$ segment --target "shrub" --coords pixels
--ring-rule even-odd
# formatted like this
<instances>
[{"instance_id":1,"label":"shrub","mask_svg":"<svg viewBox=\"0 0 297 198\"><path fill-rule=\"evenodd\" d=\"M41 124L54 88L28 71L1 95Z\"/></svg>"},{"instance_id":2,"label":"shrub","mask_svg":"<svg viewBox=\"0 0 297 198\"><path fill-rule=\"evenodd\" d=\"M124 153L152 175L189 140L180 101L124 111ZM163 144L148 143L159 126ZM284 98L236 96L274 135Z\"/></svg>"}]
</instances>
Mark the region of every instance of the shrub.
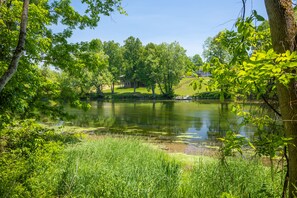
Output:
<instances>
[{"instance_id":1,"label":"shrub","mask_svg":"<svg viewBox=\"0 0 297 198\"><path fill-rule=\"evenodd\" d=\"M60 162L63 158L62 152L63 146L62 141L74 141L74 139L63 135L57 135L54 131L36 124L34 120L25 120L27 121L18 122L8 125L0 131L0 197L11 197L15 196L26 197L42 197L52 194L57 187L58 183L54 182L58 179L54 177L59 174L55 168L55 164Z\"/></svg>"}]
</instances>

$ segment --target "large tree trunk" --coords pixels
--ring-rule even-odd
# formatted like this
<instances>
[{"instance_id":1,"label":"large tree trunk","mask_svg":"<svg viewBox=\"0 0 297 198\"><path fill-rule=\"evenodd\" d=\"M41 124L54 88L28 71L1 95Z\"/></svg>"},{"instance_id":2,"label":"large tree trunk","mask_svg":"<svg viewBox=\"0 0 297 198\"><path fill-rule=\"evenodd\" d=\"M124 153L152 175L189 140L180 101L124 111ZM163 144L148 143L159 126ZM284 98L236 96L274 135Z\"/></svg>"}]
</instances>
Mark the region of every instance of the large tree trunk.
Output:
<instances>
[{"instance_id":1,"label":"large tree trunk","mask_svg":"<svg viewBox=\"0 0 297 198\"><path fill-rule=\"evenodd\" d=\"M19 37L17 46L13 54L13 56L8 68L6 72L1 76L0 81L0 93L1 93L5 86L15 73L17 70L18 64L23 52L25 43L26 35L26 30L28 18L29 2L29 0L24 0L22 13L21 20Z\"/></svg>"},{"instance_id":2,"label":"large tree trunk","mask_svg":"<svg viewBox=\"0 0 297 198\"><path fill-rule=\"evenodd\" d=\"M289 197L291 198L297 195L297 152L297 104L296 81L292 79L287 86L279 83L277 84L277 88L279 100L280 108L286 136L287 137L293 138L292 144L288 147L289 159ZM268 14L271 31L272 40L273 48L277 53L283 53L288 50L292 51L296 51L296 41L295 39L297 30L296 29L296 25L294 17L294 13L292 5L292 0L265 0L266 9Z\"/></svg>"}]
</instances>

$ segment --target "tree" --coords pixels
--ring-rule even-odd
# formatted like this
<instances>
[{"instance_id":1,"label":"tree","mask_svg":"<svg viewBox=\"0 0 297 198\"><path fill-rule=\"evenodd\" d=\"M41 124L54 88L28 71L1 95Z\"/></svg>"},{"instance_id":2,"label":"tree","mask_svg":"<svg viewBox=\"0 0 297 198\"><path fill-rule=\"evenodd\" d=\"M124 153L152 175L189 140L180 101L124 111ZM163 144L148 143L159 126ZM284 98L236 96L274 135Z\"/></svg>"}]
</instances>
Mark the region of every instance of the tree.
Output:
<instances>
[{"instance_id":1,"label":"tree","mask_svg":"<svg viewBox=\"0 0 297 198\"><path fill-rule=\"evenodd\" d=\"M113 41L107 41L109 42L104 42L104 51L105 53L108 57L108 70L111 74L112 75L111 84L111 90L112 94L114 93L114 89L115 83L117 83L119 81L124 69L123 66L124 59L123 58L123 50L119 43L117 43Z\"/></svg>"},{"instance_id":2,"label":"tree","mask_svg":"<svg viewBox=\"0 0 297 198\"><path fill-rule=\"evenodd\" d=\"M286 140L290 141L288 145L288 174L285 179L290 183L285 182L284 187L284 192L283 197L285 197L286 185L289 184L289 197L296 197L297 175L297 158L296 154L297 150L297 137L296 133L297 129L296 114L297 116L296 71L296 63L297 59L296 52L296 42L295 40L297 32L292 1L288 0L265 0L265 3L269 19L270 28L272 43L272 47L269 38L266 33L270 31L266 26L265 22L258 27L253 26L253 19L264 20L255 11L252 16L245 19L239 19L236 25L237 29L235 40L235 45L229 42L233 47L232 52L233 56L230 62L233 75L228 75L230 86L232 83L234 94L240 94L241 97L249 92L256 93L261 97L265 94L275 94L274 90L277 90L278 101L280 112L265 100L266 104L275 112L276 117L280 115L284 126L284 137L280 139L283 143L282 146L287 146ZM223 73L231 68L224 69L226 63L216 60L221 66L214 69L217 73ZM224 41L224 39L219 39L219 41Z\"/></svg>"},{"instance_id":3,"label":"tree","mask_svg":"<svg viewBox=\"0 0 297 198\"><path fill-rule=\"evenodd\" d=\"M194 66L192 69L193 71L197 73L197 72L202 71L202 67L204 64L204 63L200 55L199 54L195 54L192 58L191 56L191 60L190 58L191 62L195 65Z\"/></svg>"},{"instance_id":4,"label":"tree","mask_svg":"<svg viewBox=\"0 0 297 198\"><path fill-rule=\"evenodd\" d=\"M17 69L19 61L22 55L24 46L25 44L27 24L28 18L29 0L24 0L22 11L20 26L19 37L17 45L13 53L13 55L10 62L8 67L4 74L1 76L0 81L0 94L5 86L15 73ZM7 21L8 26L7 24L8 29L10 29L10 23L13 21ZM6 5L1 5L1 8L5 6Z\"/></svg>"},{"instance_id":5,"label":"tree","mask_svg":"<svg viewBox=\"0 0 297 198\"><path fill-rule=\"evenodd\" d=\"M1 115L12 114L8 117L18 118L18 116L22 116L25 109L27 113L26 118L33 114L29 111L39 112L47 106L49 110L55 111L51 104L61 107L58 98L51 95L47 95L37 87L44 86L51 86L43 89L55 88L48 83L42 83L43 79L38 68L40 66L54 66L60 69L64 69L73 73L79 71L79 65L75 65L75 55L78 51L78 44L69 44L67 40L71 35L73 30L77 28L83 29L87 27L94 28L100 20L100 14L107 15L117 9L122 13L121 0L102 1L98 0L92 1L82 1L86 8L84 12L77 12L72 6L70 1L59 0L55 1L42 0L38 1L29 1L13 0L11 1L1 1L0 6L0 96L2 105L1 110ZM56 32L52 30L58 25L65 28L62 32ZM41 100L39 104L37 106L37 100ZM44 101L53 101L47 103ZM44 96L40 95L42 92ZM27 107L32 106L32 108Z\"/></svg>"},{"instance_id":6,"label":"tree","mask_svg":"<svg viewBox=\"0 0 297 198\"><path fill-rule=\"evenodd\" d=\"M236 54L236 47L240 44L241 38L239 34L234 31L224 30L220 32L213 38L209 38L205 41L204 46L203 56L205 57L207 63L204 69L205 71L211 73L213 77L207 82L213 90L220 90L220 99L223 100L229 94L230 90L230 78L234 77L235 74L232 68L237 65L233 61Z\"/></svg>"},{"instance_id":7,"label":"tree","mask_svg":"<svg viewBox=\"0 0 297 198\"><path fill-rule=\"evenodd\" d=\"M87 27L95 27L100 19L99 14L110 15L108 14L116 9L123 13L123 11L120 5L121 1L119 0L103 1L98 0L92 1L82 1L86 6L85 14L81 14L74 9L71 5L71 1L49 1L45 0L41 1L32 1L31 3L27 0L22 1L17 0L13 1L5 1L1 2L0 9L1 16L0 23L1 49L1 53L5 57L1 59L1 63L4 67L0 74L0 93L16 72L24 50L26 55L23 59L27 59L28 63L36 62L40 61L45 57L42 55L51 50L57 43L66 42L66 38L71 36L73 29L78 28L83 29ZM67 28L61 33L54 34L51 28L58 24L62 24ZM20 23L20 27L16 25ZM29 29L27 32L27 25Z\"/></svg>"},{"instance_id":8,"label":"tree","mask_svg":"<svg viewBox=\"0 0 297 198\"><path fill-rule=\"evenodd\" d=\"M160 58L158 55L158 47L156 44L150 43L145 46L144 55L144 72L145 76L142 78L145 79L145 80L147 88L151 89L152 91L153 97L155 97L155 92L156 84L158 80L159 74L159 70Z\"/></svg>"},{"instance_id":9,"label":"tree","mask_svg":"<svg viewBox=\"0 0 297 198\"><path fill-rule=\"evenodd\" d=\"M231 52L231 50L227 49L230 47L228 46L224 46L220 41L219 37L232 38L229 36L224 36L227 34L229 35L234 32L232 31L224 30L219 33L214 37L212 38L210 37L205 40L203 47L203 55L207 62L209 62L214 58L218 59L221 63L226 63L230 61L231 59L232 54L230 54Z\"/></svg>"},{"instance_id":10,"label":"tree","mask_svg":"<svg viewBox=\"0 0 297 198\"><path fill-rule=\"evenodd\" d=\"M236 23L235 30L224 30L218 33L210 42L207 39L208 47L210 48L205 48L203 54L206 55L207 62L204 66L204 70L211 73L212 77L208 83L212 90L220 90L222 101L226 95L234 94L238 94L243 93L252 95L259 90L255 89L247 89L251 92L247 93L244 89L247 87L236 89L234 89L235 81L238 75L238 71L245 68L240 67L244 61L248 60L253 53L260 50L267 50L271 48L270 32L266 22L261 21L259 26L254 26L254 21L258 15L255 12L253 15L245 19L239 19ZM262 83L256 86L265 86L268 84ZM249 88L254 88L254 86L249 86Z\"/></svg>"},{"instance_id":11,"label":"tree","mask_svg":"<svg viewBox=\"0 0 297 198\"><path fill-rule=\"evenodd\" d=\"M95 87L97 96L102 95L102 89L104 85L110 84L111 80L111 74L108 70L108 56L104 53L103 49L103 45L100 39L94 39L89 42L82 42L76 45L75 51L72 52L71 57L72 69L64 69L64 77L71 82L71 87L69 87L69 91L76 87L76 90L80 90L78 94L74 94L82 97L87 97L85 96L93 90L91 89ZM62 79L63 84L66 85L65 81ZM63 87L66 88L66 86Z\"/></svg>"},{"instance_id":12,"label":"tree","mask_svg":"<svg viewBox=\"0 0 297 198\"><path fill-rule=\"evenodd\" d=\"M296 85L297 83L296 78L291 78L286 85L277 81L277 90L279 99L279 103L286 136L293 139L288 149L289 157L289 197L293 197L296 196L297 190L296 191L297 181L297 154L297 123L296 119L297 113L297 102ZM296 41L297 31L296 24L296 20L294 15L293 4L291 0L265 0L265 3L270 25L272 41L273 48L276 53L286 53L287 51L292 52L296 51L297 47ZM292 70L287 69L284 71L296 75L296 67Z\"/></svg>"},{"instance_id":13,"label":"tree","mask_svg":"<svg viewBox=\"0 0 297 198\"><path fill-rule=\"evenodd\" d=\"M103 48L104 48L102 42L98 39L94 39L87 43L83 44L82 49L81 47L81 52L78 56L78 60L79 64L83 65L84 70L85 70L84 80L89 84L92 86L95 86L96 90L96 94L98 95L102 94L102 89L104 84L105 85L110 84L111 78L112 78L110 73L108 70L108 56L104 53Z\"/></svg>"},{"instance_id":14,"label":"tree","mask_svg":"<svg viewBox=\"0 0 297 198\"><path fill-rule=\"evenodd\" d=\"M192 61L195 65L196 66L198 67L203 65L203 61L200 55L199 54L195 54L191 59Z\"/></svg>"},{"instance_id":15,"label":"tree","mask_svg":"<svg viewBox=\"0 0 297 198\"><path fill-rule=\"evenodd\" d=\"M124 43L124 51L123 55L125 62L125 79L133 82L134 92L135 94L137 85L140 81L143 64L143 60L142 56L143 52L143 47L141 41L137 38L131 36L125 40Z\"/></svg>"},{"instance_id":16,"label":"tree","mask_svg":"<svg viewBox=\"0 0 297 198\"><path fill-rule=\"evenodd\" d=\"M169 98L173 98L174 94L173 86L178 84L181 78L185 71L186 61L188 58L185 53L185 50L176 42L168 44L166 43L159 44L158 48L159 64L157 82L162 94Z\"/></svg>"}]
</instances>

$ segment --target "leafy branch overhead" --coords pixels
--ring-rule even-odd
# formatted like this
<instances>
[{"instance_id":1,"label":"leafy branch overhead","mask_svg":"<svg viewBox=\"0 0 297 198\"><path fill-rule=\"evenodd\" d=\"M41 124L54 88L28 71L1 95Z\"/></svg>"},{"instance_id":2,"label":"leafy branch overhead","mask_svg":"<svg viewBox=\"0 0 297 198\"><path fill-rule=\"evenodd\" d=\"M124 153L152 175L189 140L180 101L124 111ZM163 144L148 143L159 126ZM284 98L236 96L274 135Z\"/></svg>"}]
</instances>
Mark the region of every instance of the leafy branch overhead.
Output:
<instances>
[{"instance_id":1,"label":"leafy branch overhead","mask_svg":"<svg viewBox=\"0 0 297 198\"><path fill-rule=\"evenodd\" d=\"M29 64L37 64L41 61L45 62L42 64L52 64L56 58L51 55L59 55L60 50L64 51L64 55L69 53L67 40L72 34L72 30L76 28L85 29L86 27L95 28L100 20L100 15L108 15L116 10L125 15L125 12L121 6L121 0L110 0L102 1L98 0L92 1L84 0L80 2L75 2L86 9L82 12L76 11L71 1L65 0L60 0L50 1L46 0L36 1L27 1L14 0L12 1L5 1L1 2L0 9L1 16L0 21L0 34L1 52L0 65L2 66L0 72L0 93L15 73L19 65L25 67ZM60 32L55 32L54 27L63 25L64 29ZM70 64L56 65L57 66L69 68ZM54 51L59 49L59 53ZM25 56L21 55L25 52Z\"/></svg>"}]
</instances>

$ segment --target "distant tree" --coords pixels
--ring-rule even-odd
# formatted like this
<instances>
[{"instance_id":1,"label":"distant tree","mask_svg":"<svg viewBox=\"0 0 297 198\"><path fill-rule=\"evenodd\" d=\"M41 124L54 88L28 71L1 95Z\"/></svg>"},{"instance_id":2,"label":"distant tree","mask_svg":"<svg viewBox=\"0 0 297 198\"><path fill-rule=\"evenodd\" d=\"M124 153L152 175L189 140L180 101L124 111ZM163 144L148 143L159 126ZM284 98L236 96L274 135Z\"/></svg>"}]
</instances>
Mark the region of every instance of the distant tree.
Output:
<instances>
[{"instance_id":1,"label":"distant tree","mask_svg":"<svg viewBox=\"0 0 297 198\"><path fill-rule=\"evenodd\" d=\"M79 48L79 53L76 54L76 64L81 70L80 72L73 75L81 79L82 85L87 88L88 92L90 92L90 88L95 87L97 95L102 94L102 89L104 85L110 84L112 77L111 73L108 70L108 56L103 52L104 48L100 39L94 39L89 42L82 42Z\"/></svg>"},{"instance_id":2,"label":"distant tree","mask_svg":"<svg viewBox=\"0 0 297 198\"><path fill-rule=\"evenodd\" d=\"M198 67L199 67L203 65L203 61L200 55L199 54L195 54L191 59L191 60L197 68Z\"/></svg>"},{"instance_id":3,"label":"distant tree","mask_svg":"<svg viewBox=\"0 0 297 198\"><path fill-rule=\"evenodd\" d=\"M192 62L192 58L191 57L187 57L185 60L185 75L188 76L192 76L196 75L196 71L197 72L199 68Z\"/></svg>"},{"instance_id":4,"label":"distant tree","mask_svg":"<svg viewBox=\"0 0 297 198\"><path fill-rule=\"evenodd\" d=\"M233 37L236 36L234 31L224 30L217 34L216 36L212 38L210 37L205 40L203 47L203 55L207 63L208 62L209 62L214 58L218 59L221 63L229 63L232 59L233 54L233 50L229 48L234 46L236 45L223 45L222 42L222 38L226 39L225 43L229 42L226 40L232 41Z\"/></svg>"},{"instance_id":5,"label":"distant tree","mask_svg":"<svg viewBox=\"0 0 297 198\"><path fill-rule=\"evenodd\" d=\"M113 41L107 41L109 42L104 42L104 51L105 53L108 57L108 70L111 75L111 91L113 95L114 91L115 83L119 82L120 80L121 75L123 75L124 71L123 65L124 60L123 55L123 49L120 45L120 44Z\"/></svg>"},{"instance_id":6,"label":"distant tree","mask_svg":"<svg viewBox=\"0 0 297 198\"><path fill-rule=\"evenodd\" d=\"M72 52L71 57L72 69L64 69L63 75L60 76L60 80L63 85L63 90L68 90L76 96L82 97L86 97L86 94L91 93L95 87L97 96L102 94L102 89L104 85L109 85L111 81L112 77L111 73L108 70L108 56L104 53L103 49L103 45L100 39L94 39L89 42L82 42L76 45L75 51ZM63 93L63 96L67 96L67 102L70 98L67 93ZM68 89L67 86L71 86ZM69 81L70 83L65 82Z\"/></svg>"},{"instance_id":7,"label":"distant tree","mask_svg":"<svg viewBox=\"0 0 297 198\"><path fill-rule=\"evenodd\" d=\"M169 98L173 98L174 94L173 86L178 84L184 74L186 65L186 61L188 58L185 53L186 51L176 42L168 44L166 43L159 44L158 49L159 65L158 72L157 83L163 95Z\"/></svg>"},{"instance_id":8,"label":"distant tree","mask_svg":"<svg viewBox=\"0 0 297 198\"><path fill-rule=\"evenodd\" d=\"M143 79L147 87L152 90L153 97L155 97L155 92L156 84L160 75L159 70L160 58L158 55L158 45L151 43L150 43L145 46L144 55L143 54L144 60L144 71L143 73L144 75L142 79Z\"/></svg>"},{"instance_id":9,"label":"distant tree","mask_svg":"<svg viewBox=\"0 0 297 198\"><path fill-rule=\"evenodd\" d=\"M140 82L141 78L141 73L143 70L143 49L142 42L137 38L131 36L125 40L124 43L124 51L123 55L125 63L125 79L130 81L133 83L134 89L134 93L136 92L137 84Z\"/></svg>"}]
</instances>

